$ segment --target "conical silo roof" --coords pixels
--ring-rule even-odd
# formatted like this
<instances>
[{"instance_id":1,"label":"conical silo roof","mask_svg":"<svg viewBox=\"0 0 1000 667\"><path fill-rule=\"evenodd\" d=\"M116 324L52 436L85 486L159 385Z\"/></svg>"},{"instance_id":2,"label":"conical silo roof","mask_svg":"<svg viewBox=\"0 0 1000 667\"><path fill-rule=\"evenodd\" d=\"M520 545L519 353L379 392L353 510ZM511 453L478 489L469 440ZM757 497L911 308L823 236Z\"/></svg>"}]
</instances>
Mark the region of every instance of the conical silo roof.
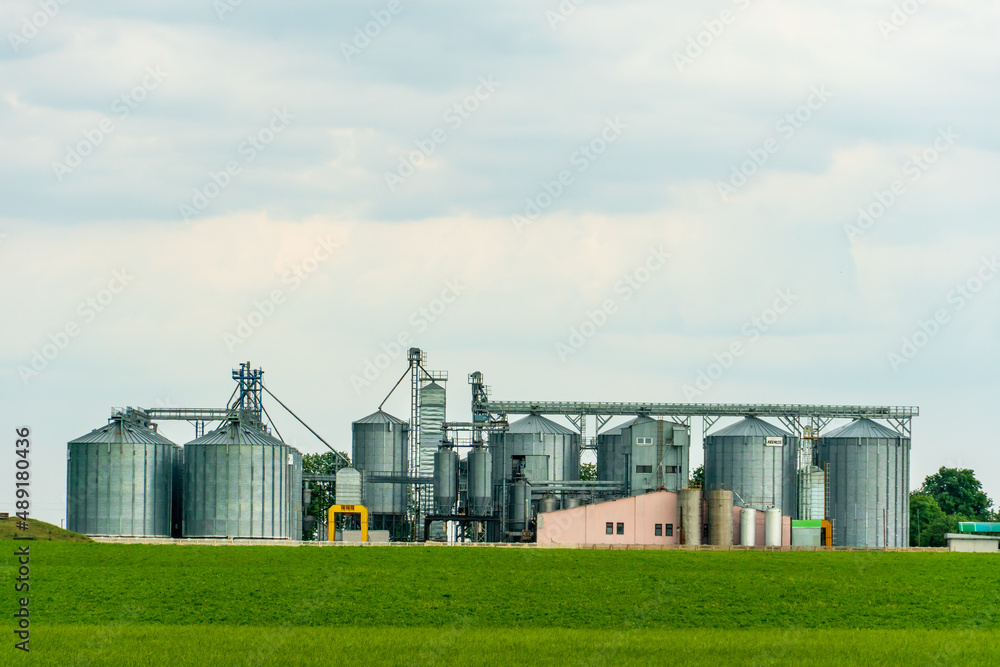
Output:
<instances>
[{"instance_id":1,"label":"conical silo roof","mask_svg":"<svg viewBox=\"0 0 1000 667\"><path fill-rule=\"evenodd\" d=\"M508 429L508 433L523 434L545 434L568 435L576 434L576 432L544 417L537 414L531 414L511 424Z\"/></svg>"},{"instance_id":2,"label":"conical silo roof","mask_svg":"<svg viewBox=\"0 0 1000 667\"><path fill-rule=\"evenodd\" d=\"M709 434L708 437L720 436L739 437L743 436L784 437L794 437L793 435L755 416L748 416L743 419L731 425Z\"/></svg>"},{"instance_id":3,"label":"conical silo roof","mask_svg":"<svg viewBox=\"0 0 1000 667\"><path fill-rule=\"evenodd\" d=\"M867 418L859 418L820 437L825 438L902 438L901 434L885 426Z\"/></svg>"},{"instance_id":4,"label":"conical silo roof","mask_svg":"<svg viewBox=\"0 0 1000 667\"><path fill-rule=\"evenodd\" d=\"M113 420L108 424L89 433L72 440L67 444L86 444L90 443L115 444L154 444L177 445L155 431L120 420Z\"/></svg>"},{"instance_id":5,"label":"conical silo roof","mask_svg":"<svg viewBox=\"0 0 1000 667\"><path fill-rule=\"evenodd\" d=\"M287 444L262 430L236 420L229 420L218 428L186 444L189 445L253 445L288 446Z\"/></svg>"},{"instance_id":6,"label":"conical silo roof","mask_svg":"<svg viewBox=\"0 0 1000 667\"><path fill-rule=\"evenodd\" d=\"M363 424L378 423L387 423L403 425L407 425L409 423L383 411L379 410L372 414L357 420L353 423Z\"/></svg>"}]
</instances>

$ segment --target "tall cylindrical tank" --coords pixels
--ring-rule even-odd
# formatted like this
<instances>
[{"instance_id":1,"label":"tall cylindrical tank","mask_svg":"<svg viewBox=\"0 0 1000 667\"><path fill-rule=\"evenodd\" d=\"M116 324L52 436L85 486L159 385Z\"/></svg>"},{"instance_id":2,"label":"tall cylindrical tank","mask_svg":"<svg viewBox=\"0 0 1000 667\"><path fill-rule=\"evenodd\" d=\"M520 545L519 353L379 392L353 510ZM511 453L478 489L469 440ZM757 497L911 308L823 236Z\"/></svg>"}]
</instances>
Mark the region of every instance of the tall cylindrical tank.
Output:
<instances>
[{"instance_id":1,"label":"tall cylindrical tank","mask_svg":"<svg viewBox=\"0 0 1000 667\"><path fill-rule=\"evenodd\" d=\"M371 477L405 478L408 474L408 423L382 411L378 411L352 424L352 447L354 467L363 474L362 496L364 504L372 515L405 515L407 502L405 484L371 481Z\"/></svg>"},{"instance_id":2,"label":"tall cylindrical tank","mask_svg":"<svg viewBox=\"0 0 1000 667\"><path fill-rule=\"evenodd\" d=\"M470 507L470 513L474 516L486 516L492 514L492 459L487 449L480 447L476 447L469 453L467 461L468 471L468 495Z\"/></svg>"},{"instance_id":3,"label":"tall cylindrical tank","mask_svg":"<svg viewBox=\"0 0 1000 667\"><path fill-rule=\"evenodd\" d=\"M774 546L778 547L782 546L782 516L781 511L777 508L772 507L765 510L765 546L773 547Z\"/></svg>"},{"instance_id":4,"label":"tall cylindrical tank","mask_svg":"<svg viewBox=\"0 0 1000 667\"><path fill-rule=\"evenodd\" d=\"M297 450L255 426L236 419L230 419L219 428L186 444L184 448L184 537L301 539L302 519L302 456Z\"/></svg>"},{"instance_id":5,"label":"tall cylindrical tank","mask_svg":"<svg viewBox=\"0 0 1000 667\"><path fill-rule=\"evenodd\" d=\"M704 441L705 457L705 488L709 490L724 489L733 491L738 504L758 507L773 506L780 508L786 516L797 516L797 467L799 438L756 417L751 416L707 436Z\"/></svg>"},{"instance_id":6,"label":"tall cylindrical tank","mask_svg":"<svg viewBox=\"0 0 1000 667\"><path fill-rule=\"evenodd\" d=\"M582 506L582 502L581 498L575 495L566 495L563 500L562 505L563 509L570 509Z\"/></svg>"},{"instance_id":7,"label":"tall cylindrical tank","mask_svg":"<svg viewBox=\"0 0 1000 667\"><path fill-rule=\"evenodd\" d=\"M531 498L531 487L526 480L520 479L510 486L509 529L513 531L520 531L526 529L532 517Z\"/></svg>"},{"instance_id":8,"label":"tall cylindrical tank","mask_svg":"<svg viewBox=\"0 0 1000 667\"><path fill-rule=\"evenodd\" d=\"M678 503L680 511L680 515L683 544L692 545L700 545L702 541L702 491L698 489L681 489L678 494Z\"/></svg>"},{"instance_id":9,"label":"tall cylindrical tank","mask_svg":"<svg viewBox=\"0 0 1000 667\"><path fill-rule=\"evenodd\" d=\"M708 492L709 520L710 540L711 544L721 546L733 544L733 491L719 489Z\"/></svg>"},{"instance_id":10,"label":"tall cylindrical tank","mask_svg":"<svg viewBox=\"0 0 1000 667\"><path fill-rule=\"evenodd\" d=\"M435 512L440 515L449 515L454 513L454 507L458 497L458 475L459 461L458 454L450 447L440 447L434 456L434 490Z\"/></svg>"},{"instance_id":11,"label":"tall cylindrical tank","mask_svg":"<svg viewBox=\"0 0 1000 667\"><path fill-rule=\"evenodd\" d=\"M335 502L339 505L362 505L362 477L360 472L352 467L346 467L337 471L335 479Z\"/></svg>"},{"instance_id":12,"label":"tall cylindrical tank","mask_svg":"<svg viewBox=\"0 0 1000 667\"><path fill-rule=\"evenodd\" d=\"M625 446L629 438L623 433L631 421L618 427L599 434L596 439L597 451L597 480L602 481L608 481L627 482L628 476L629 462L628 458L630 453Z\"/></svg>"},{"instance_id":13,"label":"tall cylindrical tank","mask_svg":"<svg viewBox=\"0 0 1000 667\"><path fill-rule=\"evenodd\" d=\"M740 544L743 546L756 546L757 513L756 509L745 507L741 509L740 518Z\"/></svg>"},{"instance_id":14,"label":"tall cylindrical tank","mask_svg":"<svg viewBox=\"0 0 1000 667\"><path fill-rule=\"evenodd\" d=\"M175 504L175 471L181 452L179 447L143 423L131 421L123 413L114 415L107 425L69 442L67 446L67 529L86 535L154 537L171 537Z\"/></svg>"},{"instance_id":15,"label":"tall cylindrical tank","mask_svg":"<svg viewBox=\"0 0 1000 667\"><path fill-rule=\"evenodd\" d=\"M830 519L833 525L833 542L835 546L880 547L904 547L909 545L909 502L910 439L887 427L867 419L859 419L821 437L819 441L819 468L828 467Z\"/></svg>"},{"instance_id":16,"label":"tall cylindrical tank","mask_svg":"<svg viewBox=\"0 0 1000 667\"><path fill-rule=\"evenodd\" d=\"M544 417L533 414L512 423L507 430L491 435L489 444L493 461L492 470L494 485L505 479L513 479L515 467L530 481L554 481L579 480L580 464L580 438L579 434Z\"/></svg>"},{"instance_id":17,"label":"tall cylindrical tank","mask_svg":"<svg viewBox=\"0 0 1000 667\"><path fill-rule=\"evenodd\" d=\"M446 391L444 387L436 382L431 382L420 387L418 400L420 443L418 468L420 476L429 477L434 474L435 466L435 457L444 437L444 433L442 427L446 417Z\"/></svg>"}]
</instances>

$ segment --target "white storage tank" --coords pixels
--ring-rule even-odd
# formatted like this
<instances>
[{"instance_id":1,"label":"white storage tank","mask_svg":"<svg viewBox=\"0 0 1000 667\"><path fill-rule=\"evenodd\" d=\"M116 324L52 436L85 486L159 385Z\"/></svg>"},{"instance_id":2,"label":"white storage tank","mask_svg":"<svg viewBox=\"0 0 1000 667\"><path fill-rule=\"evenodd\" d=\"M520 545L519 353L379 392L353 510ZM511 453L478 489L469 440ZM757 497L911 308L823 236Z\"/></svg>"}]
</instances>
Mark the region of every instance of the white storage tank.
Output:
<instances>
[{"instance_id":1,"label":"white storage tank","mask_svg":"<svg viewBox=\"0 0 1000 667\"><path fill-rule=\"evenodd\" d=\"M740 516L740 544L743 546L756 546L757 511L753 508L744 507L741 511Z\"/></svg>"},{"instance_id":2,"label":"white storage tank","mask_svg":"<svg viewBox=\"0 0 1000 667\"><path fill-rule=\"evenodd\" d=\"M780 509L771 507L765 511L765 546L774 547L778 547L782 546L782 515Z\"/></svg>"},{"instance_id":3,"label":"white storage tank","mask_svg":"<svg viewBox=\"0 0 1000 667\"><path fill-rule=\"evenodd\" d=\"M346 467L337 471L335 479L335 502L339 505L363 505L361 473L352 467Z\"/></svg>"}]
</instances>

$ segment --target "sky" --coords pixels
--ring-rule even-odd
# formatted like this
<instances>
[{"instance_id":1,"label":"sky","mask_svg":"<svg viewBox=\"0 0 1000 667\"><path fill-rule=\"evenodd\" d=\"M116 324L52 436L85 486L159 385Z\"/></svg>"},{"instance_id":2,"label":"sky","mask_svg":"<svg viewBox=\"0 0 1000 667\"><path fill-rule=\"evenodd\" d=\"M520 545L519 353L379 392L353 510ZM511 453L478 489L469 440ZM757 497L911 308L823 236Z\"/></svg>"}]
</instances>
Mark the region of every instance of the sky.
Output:
<instances>
[{"instance_id":1,"label":"sky","mask_svg":"<svg viewBox=\"0 0 1000 667\"><path fill-rule=\"evenodd\" d=\"M222 407L233 389L230 370L245 360L264 369L266 385L335 447L350 452L350 422L376 410L406 367L405 346L427 350L427 368L448 371L449 420L470 419L467 374L481 370L496 399L919 406L913 425L911 488L941 466L973 468L991 497L1000 500L996 428L1000 274L995 192L1000 169L1000 7L968 0L804 2L785 0L710 1L682 7L660 2L509 0L502 2L175 0L80 2L7 0L0 7L0 300L0 426L11 447L0 447L0 505L14 505L14 429L32 429L32 516L56 523L65 517L66 442L106 423L112 406ZM269 410L284 438L306 453L326 448L277 407ZM187 423L163 423L161 432L181 444L195 434ZM399 390L385 409L406 418L409 398ZM691 462L702 462L700 423L694 423Z\"/></svg>"}]
</instances>

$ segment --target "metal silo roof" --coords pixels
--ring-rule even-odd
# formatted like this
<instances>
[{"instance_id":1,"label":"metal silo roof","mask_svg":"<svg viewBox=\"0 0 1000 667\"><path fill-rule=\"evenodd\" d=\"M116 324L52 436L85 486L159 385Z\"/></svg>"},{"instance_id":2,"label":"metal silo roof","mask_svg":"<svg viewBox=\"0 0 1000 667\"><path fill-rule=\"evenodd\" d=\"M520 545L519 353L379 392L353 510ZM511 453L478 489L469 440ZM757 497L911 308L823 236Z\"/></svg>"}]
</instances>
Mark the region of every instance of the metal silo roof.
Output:
<instances>
[{"instance_id":1,"label":"metal silo roof","mask_svg":"<svg viewBox=\"0 0 1000 667\"><path fill-rule=\"evenodd\" d=\"M902 437L899 433L883 425L863 417L823 435L820 437L827 438L898 438Z\"/></svg>"},{"instance_id":2,"label":"metal silo roof","mask_svg":"<svg viewBox=\"0 0 1000 667\"><path fill-rule=\"evenodd\" d=\"M509 425L508 432L516 434L544 434L573 435L577 433L540 415L535 414L531 414Z\"/></svg>"},{"instance_id":3,"label":"metal silo roof","mask_svg":"<svg viewBox=\"0 0 1000 667\"><path fill-rule=\"evenodd\" d=\"M153 430L140 427L127 423L115 420L104 426L94 430L87 434L70 441L68 444L104 443L143 444L159 444L176 445L171 441Z\"/></svg>"},{"instance_id":4,"label":"metal silo roof","mask_svg":"<svg viewBox=\"0 0 1000 667\"><path fill-rule=\"evenodd\" d=\"M229 421L218 428L186 444L189 445L257 445L290 446L265 432L238 421Z\"/></svg>"},{"instance_id":5,"label":"metal silo roof","mask_svg":"<svg viewBox=\"0 0 1000 667\"><path fill-rule=\"evenodd\" d=\"M356 421L354 423L364 424L367 423L387 423L407 425L409 423L380 410Z\"/></svg>"},{"instance_id":6,"label":"metal silo roof","mask_svg":"<svg viewBox=\"0 0 1000 667\"><path fill-rule=\"evenodd\" d=\"M758 436L793 437L793 435L755 416L748 416L742 420L731 425L709 434L709 436Z\"/></svg>"}]
</instances>

